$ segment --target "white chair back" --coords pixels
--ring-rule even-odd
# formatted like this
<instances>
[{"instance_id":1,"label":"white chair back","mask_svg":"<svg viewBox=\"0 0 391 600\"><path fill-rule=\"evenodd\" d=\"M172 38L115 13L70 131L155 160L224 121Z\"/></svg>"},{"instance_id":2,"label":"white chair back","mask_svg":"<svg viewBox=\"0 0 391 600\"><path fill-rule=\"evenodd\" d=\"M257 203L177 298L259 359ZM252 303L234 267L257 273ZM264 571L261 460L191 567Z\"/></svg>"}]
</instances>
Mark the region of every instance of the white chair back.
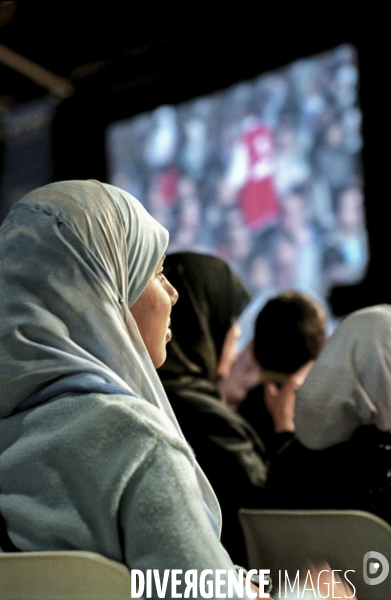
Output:
<instances>
[{"instance_id":1,"label":"white chair back","mask_svg":"<svg viewBox=\"0 0 391 600\"><path fill-rule=\"evenodd\" d=\"M132 599L130 572L125 566L95 553L79 551L63 551L59 552L28 552L0 553L0 600L128 600Z\"/></svg>"},{"instance_id":2,"label":"white chair back","mask_svg":"<svg viewBox=\"0 0 391 600\"><path fill-rule=\"evenodd\" d=\"M358 600L391 600L391 571L381 583L381 575L387 573L387 563L391 563L391 526L377 516L361 511L333 510L264 510L240 509L239 516L245 539L249 566L256 569L270 568L274 589L278 589L280 577L283 584L286 570L291 583L295 573L310 561L314 563L326 560L332 569L339 570L338 575L342 577L347 570L354 570L347 573L347 578L355 585ZM380 553L384 558L375 555L369 556L369 552Z\"/></svg>"}]
</instances>

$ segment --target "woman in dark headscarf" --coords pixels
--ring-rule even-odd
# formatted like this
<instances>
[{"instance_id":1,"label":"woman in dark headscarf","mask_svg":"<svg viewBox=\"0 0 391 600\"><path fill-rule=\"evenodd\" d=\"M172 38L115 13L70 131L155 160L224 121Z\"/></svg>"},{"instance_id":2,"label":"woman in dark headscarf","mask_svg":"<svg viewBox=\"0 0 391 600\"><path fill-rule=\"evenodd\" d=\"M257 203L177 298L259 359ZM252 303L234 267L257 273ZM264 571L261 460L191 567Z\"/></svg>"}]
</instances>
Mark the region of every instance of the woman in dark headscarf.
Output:
<instances>
[{"instance_id":1,"label":"woman in dark headscarf","mask_svg":"<svg viewBox=\"0 0 391 600\"><path fill-rule=\"evenodd\" d=\"M183 432L211 483L219 500L223 516L222 541L232 558L238 563L245 564L244 544L237 515L239 507L261 507L267 471L264 459L263 444L249 424L242 417L220 402L217 384L219 378L227 376L235 358L235 342L239 332L235 321L250 298L249 293L237 276L224 261L216 257L188 252L167 255L164 270L179 294L179 300L172 314L172 340L167 350L167 360L159 370L160 377Z\"/></svg>"}]
</instances>

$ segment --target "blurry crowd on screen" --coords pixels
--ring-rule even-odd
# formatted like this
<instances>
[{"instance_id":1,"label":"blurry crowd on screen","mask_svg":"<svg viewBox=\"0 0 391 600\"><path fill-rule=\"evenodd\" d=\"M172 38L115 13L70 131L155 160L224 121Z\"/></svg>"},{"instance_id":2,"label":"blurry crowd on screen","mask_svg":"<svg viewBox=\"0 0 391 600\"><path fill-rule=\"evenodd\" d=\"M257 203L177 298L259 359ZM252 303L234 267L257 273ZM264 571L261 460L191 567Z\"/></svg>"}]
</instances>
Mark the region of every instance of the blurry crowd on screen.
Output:
<instances>
[{"instance_id":1,"label":"blurry crowd on screen","mask_svg":"<svg viewBox=\"0 0 391 600\"><path fill-rule=\"evenodd\" d=\"M108 144L112 183L129 191L141 200L154 217L170 230L169 252L191 250L215 255L227 261L242 278L253 294L297 288L317 296L326 296L330 288L336 284L357 282L363 277L367 261L367 245L364 220L360 154L362 143L360 131L361 115L358 105L358 72L354 47L346 45L312 58L300 60L279 70L221 92L173 107L163 106L151 112L114 125L109 132Z\"/></svg>"}]
</instances>

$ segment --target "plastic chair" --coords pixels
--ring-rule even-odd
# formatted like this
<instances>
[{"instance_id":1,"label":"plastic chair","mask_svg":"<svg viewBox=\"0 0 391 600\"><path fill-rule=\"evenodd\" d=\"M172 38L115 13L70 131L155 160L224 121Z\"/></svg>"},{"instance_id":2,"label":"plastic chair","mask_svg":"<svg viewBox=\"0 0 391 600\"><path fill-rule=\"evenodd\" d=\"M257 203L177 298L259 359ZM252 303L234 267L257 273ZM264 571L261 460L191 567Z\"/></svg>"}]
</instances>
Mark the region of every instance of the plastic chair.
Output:
<instances>
[{"instance_id":1,"label":"plastic chair","mask_svg":"<svg viewBox=\"0 0 391 600\"><path fill-rule=\"evenodd\" d=\"M358 600L391 600L391 573L381 582L375 582L387 573L388 563L391 559L391 526L379 517L363 511L331 510L264 510L242 509L238 512L245 540L249 567L257 569L270 568L275 594L279 587L283 588L286 571L293 585L294 575L300 568L307 569L308 560L314 563L325 561L330 565L331 569L340 570L338 574L343 580L346 570L355 570L347 573L347 578L354 584ZM367 555L370 552L380 553L383 557Z\"/></svg>"},{"instance_id":2,"label":"plastic chair","mask_svg":"<svg viewBox=\"0 0 391 600\"><path fill-rule=\"evenodd\" d=\"M0 600L128 600L132 599L131 590L131 579L129 570L123 565L92 552L76 551L61 551L57 552L32 552L0 553Z\"/></svg>"}]
</instances>

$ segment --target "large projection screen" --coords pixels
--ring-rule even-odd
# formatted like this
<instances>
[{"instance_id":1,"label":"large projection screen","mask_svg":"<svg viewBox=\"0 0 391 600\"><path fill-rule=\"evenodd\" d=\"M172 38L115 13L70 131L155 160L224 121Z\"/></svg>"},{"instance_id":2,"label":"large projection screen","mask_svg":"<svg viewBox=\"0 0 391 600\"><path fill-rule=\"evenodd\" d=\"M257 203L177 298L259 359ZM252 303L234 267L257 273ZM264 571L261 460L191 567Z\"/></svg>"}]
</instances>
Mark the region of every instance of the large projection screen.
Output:
<instances>
[{"instance_id":1,"label":"large projection screen","mask_svg":"<svg viewBox=\"0 0 391 600\"><path fill-rule=\"evenodd\" d=\"M325 301L333 286L359 283L365 275L368 262L368 248L363 195L361 113L359 102L359 69L355 47L346 44L313 56L301 59L272 72L263 73L254 79L238 83L227 89L175 105L158 106L155 110L112 124L107 131L107 152L110 182L134 194L170 232L169 252L180 250L194 250L219 256L230 264L250 288L259 308L265 298L283 289L299 289Z\"/></svg>"}]
</instances>

